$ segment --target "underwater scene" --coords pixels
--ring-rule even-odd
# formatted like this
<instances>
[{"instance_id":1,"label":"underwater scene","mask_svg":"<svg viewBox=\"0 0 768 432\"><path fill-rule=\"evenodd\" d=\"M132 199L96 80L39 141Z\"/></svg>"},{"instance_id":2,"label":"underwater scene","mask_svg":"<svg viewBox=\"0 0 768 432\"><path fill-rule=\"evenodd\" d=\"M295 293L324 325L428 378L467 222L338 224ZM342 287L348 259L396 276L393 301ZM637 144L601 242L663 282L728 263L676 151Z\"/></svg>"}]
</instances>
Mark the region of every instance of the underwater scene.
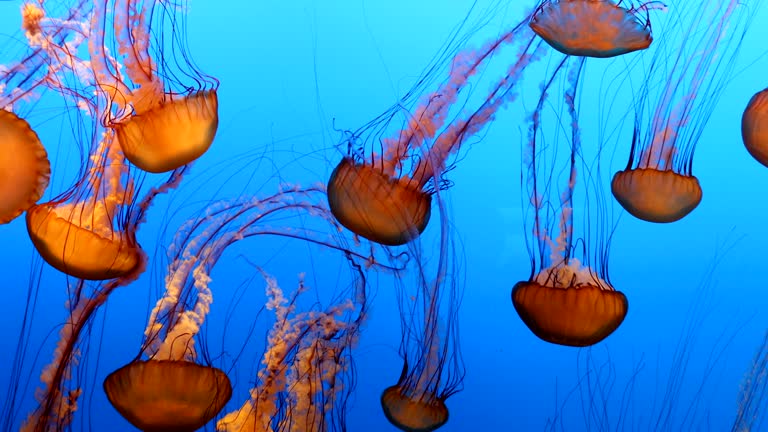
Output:
<instances>
[{"instance_id":1,"label":"underwater scene","mask_svg":"<svg viewBox=\"0 0 768 432\"><path fill-rule=\"evenodd\" d=\"M0 267L3 271L4 305L0 318L1 431L294 432L567 431L768 431L768 287L765 243L768 239L768 0L536 0L410 1L10 0L0 2Z\"/></svg>"}]
</instances>

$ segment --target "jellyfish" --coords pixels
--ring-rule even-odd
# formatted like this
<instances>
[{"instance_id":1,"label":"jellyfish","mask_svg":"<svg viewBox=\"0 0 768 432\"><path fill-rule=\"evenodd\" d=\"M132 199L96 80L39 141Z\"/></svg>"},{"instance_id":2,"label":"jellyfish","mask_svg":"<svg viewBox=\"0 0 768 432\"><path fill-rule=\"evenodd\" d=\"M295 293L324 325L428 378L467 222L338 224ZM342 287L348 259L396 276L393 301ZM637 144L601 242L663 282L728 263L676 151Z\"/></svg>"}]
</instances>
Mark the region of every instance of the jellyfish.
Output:
<instances>
[{"instance_id":1,"label":"jellyfish","mask_svg":"<svg viewBox=\"0 0 768 432\"><path fill-rule=\"evenodd\" d=\"M527 26L521 22L477 50L464 49L452 58L448 78L434 91L424 95L420 104L411 115L405 108L412 97L420 92L431 79L429 75L419 80L400 102L358 130L346 133L343 142L347 143L348 151L333 171L328 181L328 199L331 210L340 223L354 233L374 242L389 246L403 245L419 236L427 226L431 216L432 195L440 188L446 188L450 184L446 178L439 185L432 182L436 175L451 169L450 157L458 152L463 143L481 131L495 117L495 113L516 98L515 86L527 66L542 57L541 45L536 43ZM449 113L466 94L465 90L471 78L502 48L509 45L520 45L505 74L482 100L477 108L466 110L463 117L449 121ZM376 136L387 129L398 113L404 113L406 117L403 127L389 137ZM438 69L444 60L440 58L426 69L431 73Z\"/></svg>"},{"instance_id":2,"label":"jellyfish","mask_svg":"<svg viewBox=\"0 0 768 432\"><path fill-rule=\"evenodd\" d=\"M746 31L749 26L748 12L735 1L707 1L697 8L682 7L683 13L696 14L688 28L669 33L657 47L648 73L636 98L635 107L635 125L627 168L614 174L611 186L613 195L626 211L642 220L660 223L669 223L682 219L698 206L702 198L702 191L699 181L693 174L693 157L699 139L732 71ZM671 57L667 45L671 40L679 43Z\"/></svg>"},{"instance_id":3,"label":"jellyfish","mask_svg":"<svg viewBox=\"0 0 768 432\"><path fill-rule=\"evenodd\" d=\"M0 192L0 224L8 223L38 201L48 185L50 174L50 165L47 154L38 137L26 121L20 118L11 112L0 109L0 163L0 170L3 174L2 185Z\"/></svg>"},{"instance_id":4,"label":"jellyfish","mask_svg":"<svg viewBox=\"0 0 768 432\"><path fill-rule=\"evenodd\" d=\"M397 383L385 389L381 394L380 401L385 416L390 423L401 430L411 432L430 432L438 429L448 422L449 411L445 401L452 395L459 391L464 377L464 367L459 346L457 318L461 295L460 285L462 277L455 247L454 235L450 225L444 222L439 225L438 236L435 253L438 257L432 258L428 249L423 245L433 243L420 239L409 244L409 254L417 260L411 270L410 277L398 277L398 293L401 327L400 355L404 360ZM436 189L435 196L440 219L444 221L448 217L447 194ZM442 180L439 171L435 171L433 182L438 183ZM432 161L439 164L439 160Z\"/></svg>"},{"instance_id":5,"label":"jellyfish","mask_svg":"<svg viewBox=\"0 0 768 432\"><path fill-rule=\"evenodd\" d=\"M142 170L153 173L169 172L194 161L207 151L214 139L218 125L218 81L198 70L191 58L183 32L185 16L178 16L185 6L168 7L156 1L116 0L97 0L94 5L89 50L99 87L114 107L112 114L103 118L103 123L114 131L127 160ZM118 52L121 65L115 64L110 57L110 52ZM110 49L110 42L116 45Z\"/></svg>"},{"instance_id":6,"label":"jellyfish","mask_svg":"<svg viewBox=\"0 0 768 432\"><path fill-rule=\"evenodd\" d=\"M529 24L532 30L552 47L561 52L568 55L604 58L613 57L648 48L653 40L648 12L655 2L635 6L628 2L620 0L616 3L612 0L543 0L532 15ZM622 3L629 3L627 8Z\"/></svg>"},{"instance_id":7,"label":"jellyfish","mask_svg":"<svg viewBox=\"0 0 768 432\"><path fill-rule=\"evenodd\" d=\"M553 144L544 145L538 136L548 92L560 71L568 66L568 59L559 63L552 76L545 85L532 118L530 133L530 146L525 155L528 175L527 182L531 206L526 223L532 218L532 237L527 241L531 260L531 274L528 280L515 283L511 296L515 310L531 332L544 341L562 345L580 347L594 345L612 334L622 323L627 313L628 303L626 296L611 285L607 274L609 221L601 216L596 219L586 217L584 231L593 235L580 239L574 240L573 225L575 210L573 197L576 189L577 165L583 159L576 106L577 89L584 62L583 58L573 58L567 78L568 87L564 92L564 103L572 120L570 136L564 137L569 141L570 151L560 153L554 148L562 137L558 134ZM558 202L554 202L553 173L566 172L568 176ZM599 187L589 181L593 178L587 178L587 201L598 207L602 205ZM562 161L556 157L563 154L568 158Z\"/></svg>"},{"instance_id":8,"label":"jellyfish","mask_svg":"<svg viewBox=\"0 0 768 432\"><path fill-rule=\"evenodd\" d=\"M259 374L258 384L241 408L226 415L217 422L217 430L292 430L326 430L329 423L342 415L346 391L342 383L349 367L349 352L357 339L358 330L366 314L364 267L378 267L374 260L348 246L343 238L336 237L339 227L323 203L326 198L322 188L285 186L275 193L261 198L244 197L207 204L205 216L193 218L182 224L170 245L164 295L157 301L150 315L139 355L125 366L112 373L103 384L111 403L126 420L143 430L195 430L202 427L216 416L234 392L222 369L213 366L200 338L200 331L212 307L214 290L210 273L227 250L241 240L277 236L308 242L325 250L336 251L348 262L351 273L356 276L351 292L342 293L328 309L298 312L297 297L310 290L301 277L298 289L291 298L286 298L275 279L259 268L266 281L267 301L266 308L275 312L276 320L264 354L264 368ZM178 413L178 406L188 406L186 413ZM296 221L300 226L290 226L288 221ZM330 230L318 229L325 224Z\"/></svg>"},{"instance_id":9,"label":"jellyfish","mask_svg":"<svg viewBox=\"0 0 768 432\"><path fill-rule=\"evenodd\" d=\"M752 157L763 165L768 166L768 88L757 93L752 97L744 111L742 118L742 137L744 145Z\"/></svg>"},{"instance_id":10,"label":"jellyfish","mask_svg":"<svg viewBox=\"0 0 768 432\"><path fill-rule=\"evenodd\" d=\"M232 390L230 382L225 373L219 369L184 361L155 361L133 362L110 374L104 382L104 389L111 403L131 424L143 431L193 431L202 427L222 409L231 396Z\"/></svg>"}]
</instances>

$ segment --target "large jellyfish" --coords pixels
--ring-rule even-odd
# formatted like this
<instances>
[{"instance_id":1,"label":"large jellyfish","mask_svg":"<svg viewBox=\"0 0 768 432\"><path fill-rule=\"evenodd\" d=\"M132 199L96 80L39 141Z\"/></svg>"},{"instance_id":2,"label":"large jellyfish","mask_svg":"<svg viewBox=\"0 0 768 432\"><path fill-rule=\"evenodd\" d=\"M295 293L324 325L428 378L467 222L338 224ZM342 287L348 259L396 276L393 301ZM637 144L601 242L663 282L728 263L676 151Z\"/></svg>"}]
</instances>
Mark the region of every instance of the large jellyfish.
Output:
<instances>
[{"instance_id":1,"label":"large jellyfish","mask_svg":"<svg viewBox=\"0 0 768 432\"><path fill-rule=\"evenodd\" d=\"M211 272L227 249L242 239L280 236L307 242L340 252L356 279L351 292L339 295L340 300L324 310L296 312L298 296L308 290L302 279L299 290L289 299L284 296L275 279L263 273L267 282L267 308L274 311L277 318L269 338L257 387L251 390L251 397L240 409L228 414L218 422L217 429L229 431L307 431L326 430L342 413L347 390L342 384L349 369L347 356L357 339L358 329L365 316L365 282L363 267L376 265L370 257L364 256L345 246L344 239L326 233L337 233L339 228L327 209L320 204L325 199L323 189L291 187L261 199L242 198L206 206L207 217L194 218L183 224L175 236L169 251L169 261L164 294L152 311L144 335L144 342L138 357L109 376L103 384L110 401L125 419L143 430L193 430L204 427L224 406L234 391L223 370L210 365L211 359L204 352L205 365L198 364L201 328L211 310L213 295ZM329 231L319 230L309 220L328 226ZM291 219L302 225L297 227L285 226ZM280 221L281 226L271 226L272 221Z\"/></svg>"},{"instance_id":2,"label":"large jellyfish","mask_svg":"<svg viewBox=\"0 0 768 432\"><path fill-rule=\"evenodd\" d=\"M75 137L75 141L93 142L85 167L73 186L49 202L36 205L28 210L26 220L30 238L40 254L53 267L75 278L102 280L127 276L141 270L143 254L135 239L134 221L128 216L134 197L134 189L123 154L113 131L97 131L94 124L94 132ZM80 19L63 20L46 16L44 8L37 7L34 23L26 26L36 28L35 32L28 32L29 45L44 52L55 73L48 76L47 85L69 97L89 117L88 121L101 116L110 116L110 109L101 104L106 100L85 94L83 87L96 84L96 76L90 68L91 63L77 57L78 47L86 40L88 29L85 24L87 13L82 5L77 5L80 10ZM62 29L72 29L72 37L62 43L57 39Z\"/></svg>"},{"instance_id":3,"label":"large jellyfish","mask_svg":"<svg viewBox=\"0 0 768 432\"><path fill-rule=\"evenodd\" d=\"M419 81L399 103L358 130L347 134L345 141L348 147L348 153L333 171L328 182L328 199L331 210L340 223L356 234L383 245L402 245L417 237L427 226L431 213L431 195L449 184L445 178L436 185L432 182L435 176L450 169L450 157L458 152L463 143L480 131L493 119L497 111L516 98L515 87L527 65L541 57L541 45L537 43L525 23L519 23L477 50L463 49L452 60L448 77L438 89L423 96L420 104L411 115L405 108L413 96L421 92L431 79L429 75ZM520 48L504 75L481 100L479 107L462 111L463 118L451 118L452 109L463 105L459 100L470 96L465 90L470 80L503 46L520 44ZM406 114L405 125L388 138L380 137L399 113ZM439 69L443 60L440 58L426 69L431 73Z\"/></svg>"},{"instance_id":4,"label":"large jellyfish","mask_svg":"<svg viewBox=\"0 0 768 432\"><path fill-rule=\"evenodd\" d=\"M158 1L114 0L97 0L94 5L89 49L99 88L107 94L107 99L115 106L114 115L104 117L104 124L113 129L127 159L142 170L154 173L171 171L195 160L208 150L213 141L218 125L218 80L199 71L191 59L186 43L184 16L178 16L186 7L186 0L170 7ZM117 52L122 64L111 62L109 52Z\"/></svg>"},{"instance_id":5,"label":"large jellyfish","mask_svg":"<svg viewBox=\"0 0 768 432\"><path fill-rule=\"evenodd\" d=\"M527 281L517 282L512 291L512 302L520 318L536 336L545 341L568 346L588 346L600 342L616 330L625 318L628 307L626 296L612 287L607 274L607 244L609 223L599 211L597 220L591 216L584 218L586 238L574 239L573 226L574 214L578 214L578 208L574 208L578 162L583 162L583 151L581 147L576 105L577 88L584 60L574 58L568 76L568 87L564 93L564 103L571 119L571 135L565 137L571 150L567 152L559 152L555 148L563 137L556 133L551 143L539 136L547 93L561 69L565 68L568 60L561 62L544 88L532 118L530 147L525 154L528 174L527 183L531 209L528 218L532 219L532 237L527 241L531 260L531 275ZM595 178L587 177L586 203L600 207L601 203L600 185L594 185ZM567 173L567 180L560 194L555 191L553 174ZM554 201L558 194L560 203Z\"/></svg>"},{"instance_id":6,"label":"large jellyfish","mask_svg":"<svg viewBox=\"0 0 768 432\"><path fill-rule=\"evenodd\" d=\"M652 42L651 23L648 15L649 5L653 6L653 2L635 6L632 1L594 0L543 0L532 15L529 24L533 31L554 48L563 53L569 55L603 58L612 57L648 48Z\"/></svg>"},{"instance_id":7,"label":"large jellyfish","mask_svg":"<svg viewBox=\"0 0 768 432\"><path fill-rule=\"evenodd\" d=\"M614 197L631 215L643 220L661 223L674 222L684 217L696 208L702 199L702 190L698 180L692 173L694 150L733 68L750 20L747 7L734 0L725 2L708 0L698 7L680 4L682 18L692 16L690 27L670 29L661 43L657 45L649 71L636 97L634 133L628 162L625 169L616 173L611 184ZM679 44L675 49L666 47L672 41ZM676 50L670 57L670 49Z\"/></svg>"},{"instance_id":8,"label":"large jellyfish","mask_svg":"<svg viewBox=\"0 0 768 432\"><path fill-rule=\"evenodd\" d=\"M50 175L50 164L47 157L47 153L36 134L28 123L11 112L0 108L0 172L2 176L0 182L0 224L7 223L14 219L25 210L36 203L47 187Z\"/></svg>"}]
</instances>

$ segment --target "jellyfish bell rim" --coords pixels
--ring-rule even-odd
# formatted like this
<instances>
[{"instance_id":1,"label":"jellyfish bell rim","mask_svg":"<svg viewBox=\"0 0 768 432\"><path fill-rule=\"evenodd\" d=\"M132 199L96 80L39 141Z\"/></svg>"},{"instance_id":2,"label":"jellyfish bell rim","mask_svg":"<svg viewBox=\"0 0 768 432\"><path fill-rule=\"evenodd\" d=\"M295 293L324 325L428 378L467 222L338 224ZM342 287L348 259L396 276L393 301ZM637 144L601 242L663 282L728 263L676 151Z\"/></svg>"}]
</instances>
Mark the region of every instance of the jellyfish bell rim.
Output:
<instances>
[{"instance_id":1,"label":"jellyfish bell rim","mask_svg":"<svg viewBox=\"0 0 768 432\"><path fill-rule=\"evenodd\" d=\"M449 419L449 411L443 399L441 398L434 398L431 404L413 402L414 400L404 395L400 384L396 384L385 389L380 396L380 402L385 416L390 423L400 429L406 432L431 432L445 425ZM431 408L436 408L440 415L444 415L444 417L426 427L413 427L405 424L401 419L397 418L385 401L387 397L397 397L402 402L417 405L428 406Z\"/></svg>"},{"instance_id":2,"label":"jellyfish bell rim","mask_svg":"<svg viewBox=\"0 0 768 432\"><path fill-rule=\"evenodd\" d=\"M110 124L109 127L115 131L117 139L126 158L134 165L144 171L151 173L162 173L171 171L196 160L208 151L215 139L219 124L217 88L194 92L176 99L166 101L146 111L135 114L128 119ZM192 144L184 147L168 145L168 142L179 142L179 134L188 134L181 141ZM148 137L143 131L153 129L154 133ZM188 127L179 128L185 121ZM178 114L182 111L187 114L183 116ZM190 126L197 124L197 128Z\"/></svg>"},{"instance_id":3,"label":"jellyfish bell rim","mask_svg":"<svg viewBox=\"0 0 768 432\"><path fill-rule=\"evenodd\" d=\"M620 327L627 315L629 306L627 297L621 292L613 289L607 289L591 283L562 288L544 285L534 281L517 281L511 292L512 303L519 317L532 333L540 339L547 342L560 345L578 347L585 347L594 345L604 340ZM593 330L579 336L565 334L569 331L574 331L572 323L580 323L595 317L594 310L584 312L573 307L579 299L588 306L595 307L595 302L589 302L585 295L569 298L572 294L587 293L587 296L599 291L601 297L595 297L605 303L612 300L613 306L623 309L612 317L604 313L597 319L603 323L593 324L597 320L591 319ZM576 310L579 314L577 318L564 323L558 323L558 319L548 321L547 316L552 313L543 313L539 309L547 307L551 309L552 304L561 310L555 316ZM538 292L529 293L532 289ZM542 300L541 295L547 297Z\"/></svg>"},{"instance_id":4,"label":"jellyfish bell rim","mask_svg":"<svg viewBox=\"0 0 768 432\"><path fill-rule=\"evenodd\" d=\"M217 368L183 360L155 360L151 359L130 362L109 374L104 380L102 387L110 403L126 421L145 432L191 432L202 427L213 419L224 407L231 398L232 394L231 382L225 372ZM127 378L134 378L133 374L138 373L140 379L147 378L142 375L152 371L155 376L175 377L172 370L180 367L187 370L203 371L208 374L213 374L215 379L217 392L210 401L209 409L199 412L196 418L178 428L173 428L179 424L173 422L180 419L175 417L167 423L157 424L144 423L140 417L128 404L120 403L114 399L116 391L128 389L141 393L140 389L136 391L137 379L131 380ZM154 368L167 369L160 372L147 370L148 364ZM148 393L154 396L157 393ZM157 411L152 413L157 416ZM152 382L149 387L156 383ZM218 386L224 384L223 388Z\"/></svg>"},{"instance_id":5,"label":"jellyfish bell rim","mask_svg":"<svg viewBox=\"0 0 768 432\"><path fill-rule=\"evenodd\" d=\"M620 6L607 0L543 0L531 15L528 24L535 34L542 38L549 46L562 53L568 55L598 58L610 58L646 49L652 44L653 38L649 24L644 24L638 20L635 11ZM633 22L638 33L642 35L643 42L612 49L599 49L594 47L595 44L566 44L545 30L549 27L555 28L558 26L544 26L540 22L544 13L552 14L554 5L564 3L582 3L600 7L607 4L609 10L613 12L619 9L624 15L624 20ZM618 31L613 34L628 34L628 31ZM583 20L587 22L599 21L597 20ZM562 17L554 19L561 20Z\"/></svg>"},{"instance_id":6,"label":"jellyfish bell rim","mask_svg":"<svg viewBox=\"0 0 768 432\"><path fill-rule=\"evenodd\" d=\"M615 172L611 182L611 191L613 196L626 211L635 217L645 221L659 223L670 223L675 222L685 217L698 207L703 197L703 192L697 178L692 175L683 175L671 170L660 170L652 168L634 168ZM640 181L646 182L651 181L655 186L644 185L653 192L653 197L639 192L637 185ZM659 196L664 199L664 206L660 206ZM658 183L663 180L662 184Z\"/></svg>"},{"instance_id":7,"label":"jellyfish bell rim","mask_svg":"<svg viewBox=\"0 0 768 432\"><path fill-rule=\"evenodd\" d=\"M394 179L366 164L356 162L350 157L344 157L334 169L327 183L327 198L330 210L339 223L354 233L372 241L388 246L398 246L406 244L419 236L426 228L431 216L431 195L413 186ZM405 208L393 205L389 206L381 204L385 201L393 202L402 197L409 205ZM372 181L374 185L368 185L367 181ZM362 190L363 185L369 190ZM399 209L396 213L392 209Z\"/></svg>"}]
</instances>

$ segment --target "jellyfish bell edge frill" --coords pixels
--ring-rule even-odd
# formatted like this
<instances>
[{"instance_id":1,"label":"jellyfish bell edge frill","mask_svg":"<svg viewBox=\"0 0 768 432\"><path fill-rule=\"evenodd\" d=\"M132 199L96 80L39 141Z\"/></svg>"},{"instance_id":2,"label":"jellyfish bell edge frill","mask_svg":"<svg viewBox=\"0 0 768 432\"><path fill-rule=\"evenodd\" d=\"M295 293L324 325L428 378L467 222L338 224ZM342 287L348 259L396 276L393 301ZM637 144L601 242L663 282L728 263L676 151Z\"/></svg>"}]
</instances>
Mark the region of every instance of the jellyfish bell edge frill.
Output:
<instances>
[{"instance_id":1,"label":"jellyfish bell edge frill","mask_svg":"<svg viewBox=\"0 0 768 432\"><path fill-rule=\"evenodd\" d=\"M391 178L367 165L355 163L351 158L345 157L334 170L328 182L327 195L330 209L335 218L344 226L356 234L375 242L389 246L396 246L405 244L417 237L427 226L431 213L431 195L415 187L413 182L405 182Z\"/></svg>"},{"instance_id":2,"label":"jellyfish bell edge frill","mask_svg":"<svg viewBox=\"0 0 768 432\"><path fill-rule=\"evenodd\" d=\"M0 224L8 223L32 206L39 200L48 185L51 171L47 153L39 138L26 121L20 118L11 112L0 109Z\"/></svg>"},{"instance_id":3,"label":"jellyfish bell edge frill","mask_svg":"<svg viewBox=\"0 0 768 432\"><path fill-rule=\"evenodd\" d=\"M551 46L562 53L568 55L602 58L609 58L648 48L653 40L649 26L639 21L635 13L609 1L601 0L546 0L536 9L529 22L531 29Z\"/></svg>"},{"instance_id":4,"label":"jellyfish bell edge frill","mask_svg":"<svg viewBox=\"0 0 768 432\"><path fill-rule=\"evenodd\" d=\"M627 314L628 304L626 296L618 291L605 289L589 284L565 288L545 286L533 281L523 281L516 284L511 294L514 307L522 320L535 335L545 341L561 345L579 347L591 346L603 340L611 334L620 326Z\"/></svg>"},{"instance_id":5,"label":"jellyfish bell edge frill","mask_svg":"<svg viewBox=\"0 0 768 432\"><path fill-rule=\"evenodd\" d=\"M163 103L148 111L137 114L124 121L112 125L124 154L129 161L142 170L153 173L161 173L171 171L196 160L209 149L214 139L218 126L218 100L216 90L210 90L199 92Z\"/></svg>"},{"instance_id":6,"label":"jellyfish bell edge frill","mask_svg":"<svg viewBox=\"0 0 768 432\"><path fill-rule=\"evenodd\" d=\"M217 415L233 395L230 381L224 372L219 369L185 361L162 360L134 361L111 373L105 380L103 386L109 401L128 422L145 432L192 432L202 427Z\"/></svg>"},{"instance_id":7,"label":"jellyfish bell edge frill","mask_svg":"<svg viewBox=\"0 0 768 432\"><path fill-rule=\"evenodd\" d=\"M426 401L420 398L412 398L405 395L400 385L394 385L384 390L380 399L384 414L388 421L400 429L407 432L431 432L443 426L448 421L449 413L444 401L438 398Z\"/></svg>"}]
</instances>

